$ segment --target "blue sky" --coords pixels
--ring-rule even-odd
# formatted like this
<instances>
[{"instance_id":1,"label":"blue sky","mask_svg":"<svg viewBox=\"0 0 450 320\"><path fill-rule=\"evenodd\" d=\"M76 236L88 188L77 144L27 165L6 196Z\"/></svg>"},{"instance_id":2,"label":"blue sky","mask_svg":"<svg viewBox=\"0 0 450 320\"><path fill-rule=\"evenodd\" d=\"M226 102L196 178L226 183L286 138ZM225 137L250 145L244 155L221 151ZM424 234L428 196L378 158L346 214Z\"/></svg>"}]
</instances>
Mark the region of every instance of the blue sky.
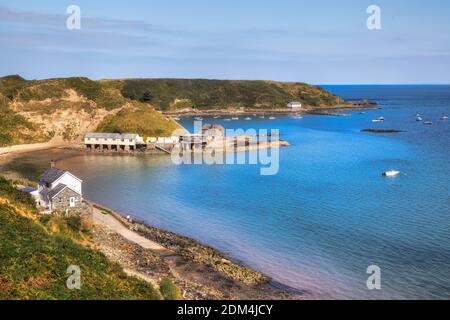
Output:
<instances>
[{"instance_id":1,"label":"blue sky","mask_svg":"<svg viewBox=\"0 0 450 320\"><path fill-rule=\"evenodd\" d=\"M0 75L19 74L29 79L74 76L86 76L92 79L138 77L210 78L221 79L265 79L287 81L301 81L318 84L450 83L450 1L444 0L415 1L347 0L338 1L326 0L306 1L242 0L212 1L194 0L134 1L88 1L0 0ZM381 8L382 30L371 31L366 28L367 6L375 4ZM67 30L66 25L66 8L73 3L81 8L81 30Z\"/></svg>"}]
</instances>

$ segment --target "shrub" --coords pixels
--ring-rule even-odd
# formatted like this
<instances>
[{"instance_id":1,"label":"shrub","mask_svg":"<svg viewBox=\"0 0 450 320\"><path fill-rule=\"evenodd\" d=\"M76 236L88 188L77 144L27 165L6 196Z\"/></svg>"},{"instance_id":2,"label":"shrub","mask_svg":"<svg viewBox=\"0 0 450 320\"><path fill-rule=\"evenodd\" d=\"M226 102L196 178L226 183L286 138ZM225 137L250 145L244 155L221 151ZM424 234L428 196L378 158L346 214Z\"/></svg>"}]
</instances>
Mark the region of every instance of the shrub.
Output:
<instances>
[{"instance_id":1,"label":"shrub","mask_svg":"<svg viewBox=\"0 0 450 320\"><path fill-rule=\"evenodd\" d=\"M176 285L170 279L166 277L161 280L160 285L160 291L162 295L165 300L181 300L182 296L181 289Z\"/></svg>"}]
</instances>

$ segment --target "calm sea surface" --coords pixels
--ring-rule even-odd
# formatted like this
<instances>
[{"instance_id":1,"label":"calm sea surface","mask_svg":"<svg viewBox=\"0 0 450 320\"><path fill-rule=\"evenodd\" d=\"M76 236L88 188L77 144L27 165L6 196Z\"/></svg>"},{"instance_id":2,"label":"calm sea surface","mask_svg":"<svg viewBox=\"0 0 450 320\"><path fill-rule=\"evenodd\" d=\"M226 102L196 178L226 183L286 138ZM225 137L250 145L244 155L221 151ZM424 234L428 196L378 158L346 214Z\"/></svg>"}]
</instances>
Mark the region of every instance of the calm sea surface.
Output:
<instances>
[{"instance_id":1,"label":"calm sea surface","mask_svg":"<svg viewBox=\"0 0 450 320\"><path fill-rule=\"evenodd\" d=\"M220 123L228 128L276 128L292 146L281 149L279 174L272 176L260 176L259 165L173 165L169 156L103 156L87 155L63 160L59 165L73 171L84 179L84 192L87 197L156 226L186 235L220 249L234 259L270 275L275 281L301 290L307 298L450 298L450 143L450 120L440 120L441 115L450 115L450 86L326 86L329 90L348 99L370 98L379 101L382 110L351 111L352 117L306 116L301 120L281 115L274 120L258 119L227 122L217 119L204 119L204 122ZM378 265L381 269L381 290L368 290L366 285L368 265ZM394 134L367 134L359 131L366 128L400 129L406 132ZM400 170L402 174L394 178L383 178L380 173L390 169ZM425 125L415 119L415 113L421 113L424 120L433 120L433 125ZM188 118L181 121L185 127L191 129L193 120ZM386 118L385 123L371 123L372 119L381 116Z\"/></svg>"}]
</instances>

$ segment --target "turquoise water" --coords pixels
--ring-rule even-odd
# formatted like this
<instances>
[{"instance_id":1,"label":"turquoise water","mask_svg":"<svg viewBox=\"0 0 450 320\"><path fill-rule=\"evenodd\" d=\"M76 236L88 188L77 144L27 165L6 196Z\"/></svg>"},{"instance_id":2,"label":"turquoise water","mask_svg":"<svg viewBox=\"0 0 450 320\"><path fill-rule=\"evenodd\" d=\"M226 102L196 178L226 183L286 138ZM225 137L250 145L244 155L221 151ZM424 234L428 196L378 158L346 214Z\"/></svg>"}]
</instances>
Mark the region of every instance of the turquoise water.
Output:
<instances>
[{"instance_id":1,"label":"turquoise water","mask_svg":"<svg viewBox=\"0 0 450 320\"><path fill-rule=\"evenodd\" d=\"M366 111L364 115L352 110L352 117L307 116L299 120L285 115L274 120L260 119L224 122L219 119L205 119L204 122L216 122L230 128L276 128L291 145L280 150L280 172L273 176L260 176L258 165L173 165L169 156L132 157L87 155L65 160L60 164L84 178L84 194L89 198L157 226L192 237L226 252L229 256L269 275L277 282L296 288L304 298L321 298L450 298L450 194L449 143L450 121L440 120L440 115L450 115L450 86L328 86L330 90L348 99L370 98L379 102L382 109ZM367 266L376 264L381 268L381 290L367 290ZM366 128L400 129L407 132L393 134L371 134L358 132ZM394 178L382 178L381 172L396 168L402 174ZM415 113L422 113L424 120L433 120L432 127L415 121ZM380 116L386 117L385 123L372 123L371 119ZM186 127L191 128L192 118L181 121Z\"/></svg>"}]
</instances>

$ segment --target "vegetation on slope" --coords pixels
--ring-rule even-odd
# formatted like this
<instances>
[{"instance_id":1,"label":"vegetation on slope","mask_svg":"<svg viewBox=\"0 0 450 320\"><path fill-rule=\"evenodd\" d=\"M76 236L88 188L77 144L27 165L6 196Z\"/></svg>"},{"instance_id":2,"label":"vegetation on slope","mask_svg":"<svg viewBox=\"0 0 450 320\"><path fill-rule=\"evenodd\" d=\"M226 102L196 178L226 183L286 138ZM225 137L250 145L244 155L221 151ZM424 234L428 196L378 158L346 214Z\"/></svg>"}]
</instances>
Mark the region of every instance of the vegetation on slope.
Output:
<instances>
[{"instance_id":1,"label":"vegetation on slope","mask_svg":"<svg viewBox=\"0 0 450 320\"><path fill-rule=\"evenodd\" d=\"M344 103L340 98L319 87L297 82L287 83L268 81L215 80L197 79L143 79L103 80L95 81L81 77L40 80L26 80L17 75L0 77L0 147L9 145L47 141L54 137L67 141L80 140L87 130L114 132L134 132L143 136L168 135L179 126L172 120L168 120L155 110L172 111L184 109L235 109L242 108L270 110L287 108L286 104L291 101L299 101L306 107L317 108L335 106Z\"/></svg>"},{"instance_id":2,"label":"vegetation on slope","mask_svg":"<svg viewBox=\"0 0 450 320\"><path fill-rule=\"evenodd\" d=\"M0 94L0 146L7 146L15 144L27 143L28 141L39 142L45 141L47 137L38 130L36 125L35 125L22 116L10 109L7 98Z\"/></svg>"},{"instance_id":3,"label":"vegetation on slope","mask_svg":"<svg viewBox=\"0 0 450 320\"><path fill-rule=\"evenodd\" d=\"M138 133L142 135L158 133L169 135L177 125L173 120L167 120L149 106L136 108L139 103L130 100L122 96L120 89L121 85L120 81L95 81L80 77L59 79L37 80L27 80L15 75L0 78L0 147L18 144L42 142L47 141L56 136L65 141L79 140L88 131L94 131L105 116L113 114L122 109L120 116L124 117L123 121L117 121L118 117L111 116L109 120L114 121L109 125L114 127L114 132L126 131ZM127 122L134 118L143 119L148 122L141 121L132 126ZM135 110L141 108L141 113ZM107 122L103 122L103 128Z\"/></svg>"},{"instance_id":4,"label":"vegetation on slope","mask_svg":"<svg viewBox=\"0 0 450 320\"><path fill-rule=\"evenodd\" d=\"M297 82L293 83L285 83L269 81L210 80L200 79L128 79L123 81L121 92L124 97L134 100L149 103L162 110L170 110L191 107L202 109L225 108L238 108L242 107L271 109L276 108L285 108L287 103L291 101L300 101L306 106L318 107L325 106L333 106L342 103L340 98L319 87Z\"/></svg>"},{"instance_id":5,"label":"vegetation on slope","mask_svg":"<svg viewBox=\"0 0 450 320\"><path fill-rule=\"evenodd\" d=\"M146 104L134 102L136 108L123 110L114 115L108 116L101 122L97 128L97 132L129 133L138 133L144 137L170 135L174 130L182 128L177 123L158 112Z\"/></svg>"},{"instance_id":6,"label":"vegetation on slope","mask_svg":"<svg viewBox=\"0 0 450 320\"><path fill-rule=\"evenodd\" d=\"M15 189L10 182L0 177L0 299L161 299L160 294L152 285L132 277L127 276L119 265L111 262L101 253L84 247L73 240L75 236L84 233L82 225L76 218L46 217L40 218L36 213L33 201L29 195ZM78 265L81 270L81 289L69 290L65 284L69 276L66 272L69 265Z\"/></svg>"}]
</instances>

